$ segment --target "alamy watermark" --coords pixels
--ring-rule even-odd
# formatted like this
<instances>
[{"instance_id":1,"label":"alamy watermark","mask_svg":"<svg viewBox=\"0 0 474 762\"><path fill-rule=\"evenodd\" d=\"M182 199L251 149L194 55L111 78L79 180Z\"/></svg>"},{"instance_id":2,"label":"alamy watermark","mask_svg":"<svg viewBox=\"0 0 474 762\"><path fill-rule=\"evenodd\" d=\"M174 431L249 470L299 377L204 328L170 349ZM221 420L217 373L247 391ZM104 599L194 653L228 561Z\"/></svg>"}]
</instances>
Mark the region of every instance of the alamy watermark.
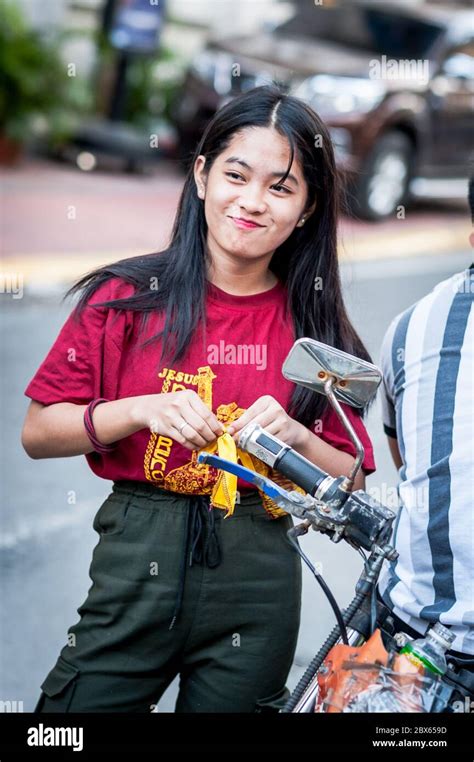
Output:
<instances>
[{"instance_id":1,"label":"alamy watermark","mask_svg":"<svg viewBox=\"0 0 474 762\"><path fill-rule=\"evenodd\" d=\"M428 59L396 59L388 58L383 54L380 59L371 59L369 63L369 78L375 80L415 80L426 85L429 81L429 65L430 63Z\"/></svg>"},{"instance_id":2,"label":"alamy watermark","mask_svg":"<svg viewBox=\"0 0 474 762\"><path fill-rule=\"evenodd\" d=\"M0 700L0 713L20 713L24 712L23 701L21 700Z\"/></svg>"},{"instance_id":3,"label":"alamy watermark","mask_svg":"<svg viewBox=\"0 0 474 762\"><path fill-rule=\"evenodd\" d=\"M40 725L28 728L28 735L27 742L28 746L62 746L71 746L74 751L83 751L83 727L45 727L43 723L38 724Z\"/></svg>"},{"instance_id":4,"label":"alamy watermark","mask_svg":"<svg viewBox=\"0 0 474 762\"><path fill-rule=\"evenodd\" d=\"M265 370L267 366L267 344L238 344L238 345L227 343L223 340L219 340L219 344L210 344L207 348L207 362L211 365L215 364L224 365L255 365L257 370Z\"/></svg>"},{"instance_id":5,"label":"alamy watermark","mask_svg":"<svg viewBox=\"0 0 474 762\"><path fill-rule=\"evenodd\" d=\"M21 299L23 296L23 287L24 285L22 273L12 272L10 273L0 273L0 293L5 294L12 294L12 299Z\"/></svg>"},{"instance_id":6,"label":"alamy watermark","mask_svg":"<svg viewBox=\"0 0 474 762\"><path fill-rule=\"evenodd\" d=\"M455 713L474 713L474 700L472 700L470 696L465 696L464 699L455 701L451 703L452 708Z\"/></svg>"}]
</instances>

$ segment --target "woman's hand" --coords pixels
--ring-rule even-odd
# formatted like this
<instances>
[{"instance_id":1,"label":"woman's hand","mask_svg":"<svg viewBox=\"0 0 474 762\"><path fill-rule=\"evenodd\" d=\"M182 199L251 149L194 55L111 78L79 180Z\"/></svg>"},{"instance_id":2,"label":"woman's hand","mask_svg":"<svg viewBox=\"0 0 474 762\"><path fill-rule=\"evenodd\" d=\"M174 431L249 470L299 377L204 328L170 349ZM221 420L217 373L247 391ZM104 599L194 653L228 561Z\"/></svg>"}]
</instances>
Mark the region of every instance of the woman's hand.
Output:
<instances>
[{"instance_id":1,"label":"woman's hand","mask_svg":"<svg viewBox=\"0 0 474 762\"><path fill-rule=\"evenodd\" d=\"M298 451L303 456L334 477L350 473L354 460L353 456L341 451L327 443L309 429L290 417L278 402L270 396L262 396L253 403L227 430L233 437L236 444L242 429L249 423L258 423L269 433L275 436ZM354 489L365 489L365 479L364 472L360 470L355 480Z\"/></svg>"},{"instance_id":2,"label":"woman's hand","mask_svg":"<svg viewBox=\"0 0 474 762\"><path fill-rule=\"evenodd\" d=\"M249 423L258 423L269 433L277 437L290 446L296 448L301 447L308 437L308 429L288 415L282 406L272 396L266 395L257 399L228 429L228 433L232 435L236 444L242 429Z\"/></svg>"},{"instance_id":3,"label":"woman's hand","mask_svg":"<svg viewBox=\"0 0 474 762\"><path fill-rule=\"evenodd\" d=\"M136 397L131 412L134 422L159 434L170 437L185 447L192 450L198 450L214 441L224 432L224 428L213 413L203 402L194 390L182 390L176 392L160 394L145 395Z\"/></svg>"}]
</instances>

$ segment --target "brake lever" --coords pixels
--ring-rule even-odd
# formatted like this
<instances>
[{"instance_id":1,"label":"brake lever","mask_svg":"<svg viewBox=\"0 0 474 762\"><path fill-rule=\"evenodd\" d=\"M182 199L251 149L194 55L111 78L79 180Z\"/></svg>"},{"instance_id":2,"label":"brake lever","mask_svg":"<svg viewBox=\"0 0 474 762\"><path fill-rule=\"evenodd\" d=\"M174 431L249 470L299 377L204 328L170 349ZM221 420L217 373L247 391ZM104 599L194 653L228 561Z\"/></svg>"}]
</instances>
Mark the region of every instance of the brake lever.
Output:
<instances>
[{"instance_id":1,"label":"brake lever","mask_svg":"<svg viewBox=\"0 0 474 762\"><path fill-rule=\"evenodd\" d=\"M307 512L313 510L315 501L309 494L302 495L301 493L294 491L289 492L275 483L270 479L239 464L209 453L199 453L197 459L199 463L203 463L230 473L262 490L279 507L298 518L307 518Z\"/></svg>"}]
</instances>

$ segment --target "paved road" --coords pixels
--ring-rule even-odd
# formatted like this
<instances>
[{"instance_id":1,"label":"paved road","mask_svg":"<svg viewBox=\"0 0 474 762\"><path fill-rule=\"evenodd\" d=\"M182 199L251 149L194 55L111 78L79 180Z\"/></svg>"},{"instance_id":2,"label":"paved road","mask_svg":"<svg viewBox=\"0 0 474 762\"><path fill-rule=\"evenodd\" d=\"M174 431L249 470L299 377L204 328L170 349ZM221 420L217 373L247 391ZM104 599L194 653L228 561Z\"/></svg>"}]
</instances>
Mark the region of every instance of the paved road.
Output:
<instances>
[{"instance_id":1,"label":"paved road","mask_svg":"<svg viewBox=\"0 0 474 762\"><path fill-rule=\"evenodd\" d=\"M20 431L27 403L23 390L48 350L70 308L58 305L58 299L32 297L16 300L4 294L2 312L2 356L5 360L1 430L3 456L1 466L2 501L1 576L2 612L0 622L1 642L1 699L23 701L24 711L31 711L39 693L39 687L65 641L67 627L77 620L77 609L85 597L90 584L88 572L92 550L97 538L92 529L92 518L110 489L110 482L100 481L90 473L83 458L30 461L20 446ZM436 282L469 265L473 253L466 250L448 255L354 264L343 268L344 287L351 314L370 351L377 358L383 332L393 316L432 288ZM296 659L288 682L291 688L333 625L332 613L317 584L305 572L303 614ZM322 562L324 575L341 605L347 605L360 570L360 559L354 551L313 534L303 539L305 550L313 560ZM372 409L368 425L375 447L378 470L368 481L368 488L388 489L396 483L396 473L389 460L380 424L378 405ZM172 711L176 688L174 683L160 702L160 710Z\"/></svg>"}]
</instances>

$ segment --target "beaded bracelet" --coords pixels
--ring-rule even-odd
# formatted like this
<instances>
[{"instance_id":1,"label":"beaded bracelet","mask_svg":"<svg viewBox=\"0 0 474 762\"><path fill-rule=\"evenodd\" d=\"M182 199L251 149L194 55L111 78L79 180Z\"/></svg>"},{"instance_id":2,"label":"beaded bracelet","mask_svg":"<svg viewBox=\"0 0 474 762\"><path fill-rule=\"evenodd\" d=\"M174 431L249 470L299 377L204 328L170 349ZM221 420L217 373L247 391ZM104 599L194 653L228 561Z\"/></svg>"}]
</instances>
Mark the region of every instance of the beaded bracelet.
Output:
<instances>
[{"instance_id":1,"label":"beaded bracelet","mask_svg":"<svg viewBox=\"0 0 474 762\"><path fill-rule=\"evenodd\" d=\"M117 447L118 442L107 445L101 443L97 438L92 418L92 414L95 408L100 404L104 402L108 402L109 400L102 398L97 398L89 403L84 413L84 425L89 438L96 452L104 454L112 451Z\"/></svg>"}]
</instances>

